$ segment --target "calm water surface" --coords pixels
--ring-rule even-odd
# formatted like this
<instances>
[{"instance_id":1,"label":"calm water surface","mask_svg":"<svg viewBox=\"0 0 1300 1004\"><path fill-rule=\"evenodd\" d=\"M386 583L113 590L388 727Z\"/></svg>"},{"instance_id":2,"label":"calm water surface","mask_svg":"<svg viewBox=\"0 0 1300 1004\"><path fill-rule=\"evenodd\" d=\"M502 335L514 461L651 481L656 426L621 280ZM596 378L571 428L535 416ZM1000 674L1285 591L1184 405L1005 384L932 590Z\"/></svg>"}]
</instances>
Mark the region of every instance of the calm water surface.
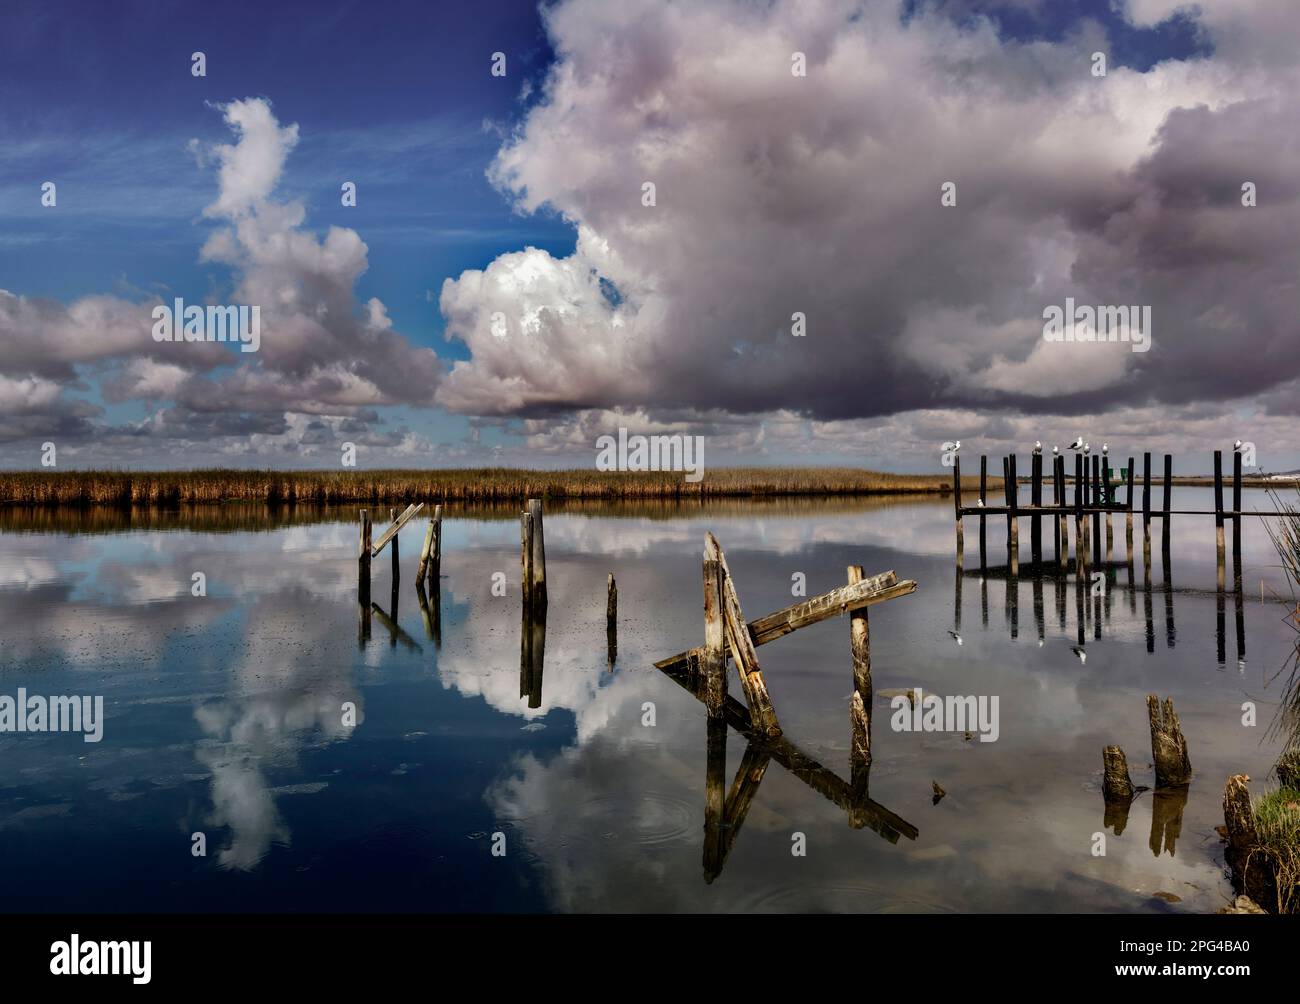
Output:
<instances>
[{"instance_id":1,"label":"calm water surface","mask_svg":"<svg viewBox=\"0 0 1300 1004\"><path fill-rule=\"evenodd\" d=\"M1268 736L1295 645L1279 595L1290 597L1259 519L1246 522L1241 594L1216 597L1212 518L1176 518L1168 578L1157 548L1146 588L1137 520L1135 569L1125 567L1124 518L1118 517L1105 599L1030 568L1028 522L1022 524L1020 577L1008 580L1004 523L989 521L989 569L980 573L975 521L968 522L965 572L954 569L951 502L904 499L550 509L545 520L550 595L542 676L521 682L518 512L449 508L439 591L422 606L413 581L423 518L402 534L402 580L394 598L388 554L376 559L368 639L356 600L356 511L214 509L172 513L17 513L0 516L0 694L103 694L104 740L88 745L79 734L0 734L0 893L6 910L323 911L1212 911L1230 898L1217 834L1225 776L1245 771L1260 788L1282 742ZM702 705L651 663L703 641L700 557L706 530L721 541L749 619L792 603L792 575L803 572L809 596L844 584L848 563L918 581L917 592L870 610L875 690L870 800L915 829L851 827L851 813L824 793L849 775L851 669L848 618L830 619L758 650L786 737L818 765L811 785L775 760L750 776L742 825L723 828L727 857L705 877L705 813L708 729ZM1127 751L1135 783L1152 785L1144 695L1173 696L1197 774L1184 799L1141 793L1121 826L1102 827L1101 748L1115 742ZM912 687L940 695L998 695L1000 739L891 731L889 691ZM608 666L604 620L607 572L619 583L618 658ZM732 729L724 754L729 789L748 744ZM1209 491L1177 488L1174 506L1211 508ZM1244 701L1258 703L1259 726L1242 726ZM1245 509L1271 509L1263 493L1247 492ZM207 596L190 595L194 572L206 575ZM191 853L197 832L206 834L207 856ZM506 596L493 595L495 572L504 573ZM504 834L505 856L492 856L495 833ZM1092 854L1104 829L1106 855Z\"/></svg>"}]
</instances>

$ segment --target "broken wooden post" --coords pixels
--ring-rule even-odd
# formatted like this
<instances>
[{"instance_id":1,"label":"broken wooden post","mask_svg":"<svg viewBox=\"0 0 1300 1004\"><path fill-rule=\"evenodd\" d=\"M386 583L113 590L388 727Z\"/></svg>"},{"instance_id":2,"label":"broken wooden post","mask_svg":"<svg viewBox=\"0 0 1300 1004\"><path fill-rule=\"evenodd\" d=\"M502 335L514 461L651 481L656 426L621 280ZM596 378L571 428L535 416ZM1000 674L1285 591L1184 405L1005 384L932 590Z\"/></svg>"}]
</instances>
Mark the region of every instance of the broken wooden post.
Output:
<instances>
[{"instance_id":1,"label":"broken wooden post","mask_svg":"<svg viewBox=\"0 0 1300 1004\"><path fill-rule=\"evenodd\" d=\"M720 565L725 634L748 700L751 719L755 729L761 736L774 737L781 735L781 730L765 684L755 649L723 552L712 534L706 535L706 556Z\"/></svg>"},{"instance_id":2,"label":"broken wooden post","mask_svg":"<svg viewBox=\"0 0 1300 1004\"><path fill-rule=\"evenodd\" d=\"M704 688L705 704L710 716L721 716L727 691L726 664L727 656L724 617L724 603L722 589L722 567L718 560L705 557L703 568L705 632L705 643L701 653L699 662L705 684Z\"/></svg>"},{"instance_id":3,"label":"broken wooden post","mask_svg":"<svg viewBox=\"0 0 1300 1004\"><path fill-rule=\"evenodd\" d=\"M434 519L431 519L422 544L416 579L418 585L422 588L427 576L435 530Z\"/></svg>"},{"instance_id":4,"label":"broken wooden post","mask_svg":"<svg viewBox=\"0 0 1300 1004\"><path fill-rule=\"evenodd\" d=\"M546 579L546 567L542 500L531 498L528 502L528 511L531 517L532 534L531 581L531 602L536 606L546 607L548 601Z\"/></svg>"},{"instance_id":5,"label":"broken wooden post","mask_svg":"<svg viewBox=\"0 0 1300 1004\"><path fill-rule=\"evenodd\" d=\"M956 532L956 550L957 562L960 566L962 562L964 547L964 522L961 509L961 488L960 459L958 455L953 457L953 483L954 509Z\"/></svg>"},{"instance_id":6,"label":"broken wooden post","mask_svg":"<svg viewBox=\"0 0 1300 1004\"><path fill-rule=\"evenodd\" d=\"M1171 698L1166 698L1162 705L1155 694L1149 694L1147 701L1153 760L1157 787L1187 784L1191 780L1192 772L1185 739Z\"/></svg>"},{"instance_id":7,"label":"broken wooden post","mask_svg":"<svg viewBox=\"0 0 1300 1004\"><path fill-rule=\"evenodd\" d=\"M1103 793L1106 801L1130 801L1134 794L1134 788L1129 774L1125 755L1119 746L1111 745L1103 749Z\"/></svg>"},{"instance_id":8,"label":"broken wooden post","mask_svg":"<svg viewBox=\"0 0 1300 1004\"><path fill-rule=\"evenodd\" d=\"M607 666L612 671L617 655L617 587L613 574L609 573L607 579L607 598L606 619L607 641Z\"/></svg>"},{"instance_id":9,"label":"broken wooden post","mask_svg":"<svg viewBox=\"0 0 1300 1004\"><path fill-rule=\"evenodd\" d=\"M436 589L440 574L442 515L443 505L436 505L424 539L417 577L421 582L427 577Z\"/></svg>"},{"instance_id":10,"label":"broken wooden post","mask_svg":"<svg viewBox=\"0 0 1300 1004\"><path fill-rule=\"evenodd\" d=\"M1261 846L1248 787L1249 776L1241 774L1230 776L1226 782L1223 803L1226 836L1225 861L1231 869L1234 886L1256 903L1281 913L1283 909L1273 855Z\"/></svg>"},{"instance_id":11,"label":"broken wooden post","mask_svg":"<svg viewBox=\"0 0 1300 1004\"><path fill-rule=\"evenodd\" d=\"M873 697L871 669L869 620L867 607L852 613L850 617L850 635L853 666L854 689L851 708L851 718L853 730L853 757L851 767L857 766L854 774L869 767L871 762L870 743L870 713ZM850 565L847 569L847 578L850 585L864 581L865 576L862 566Z\"/></svg>"}]
</instances>

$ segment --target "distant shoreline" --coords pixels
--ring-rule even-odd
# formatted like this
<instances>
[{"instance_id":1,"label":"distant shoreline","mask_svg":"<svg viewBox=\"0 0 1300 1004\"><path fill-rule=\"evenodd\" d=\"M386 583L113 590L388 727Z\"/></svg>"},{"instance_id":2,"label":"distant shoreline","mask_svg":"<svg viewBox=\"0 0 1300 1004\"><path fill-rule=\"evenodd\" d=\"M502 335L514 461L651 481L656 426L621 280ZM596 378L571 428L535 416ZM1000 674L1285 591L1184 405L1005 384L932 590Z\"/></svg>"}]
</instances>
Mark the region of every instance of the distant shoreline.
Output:
<instances>
[{"instance_id":1,"label":"distant shoreline","mask_svg":"<svg viewBox=\"0 0 1300 1004\"><path fill-rule=\"evenodd\" d=\"M256 502L276 505L521 500L531 497L562 499L687 499L792 496L858 496L912 494L952 494L952 474L907 475L850 468L808 467L804 468L717 468L706 472L701 482L688 483L681 472L603 472L592 470L534 470L505 468L290 471L214 469L183 471L0 471L0 503L12 506L221 504L227 502ZM978 476L963 477L962 492L978 493ZM1001 478L989 478L988 487L1001 486Z\"/></svg>"}]
</instances>

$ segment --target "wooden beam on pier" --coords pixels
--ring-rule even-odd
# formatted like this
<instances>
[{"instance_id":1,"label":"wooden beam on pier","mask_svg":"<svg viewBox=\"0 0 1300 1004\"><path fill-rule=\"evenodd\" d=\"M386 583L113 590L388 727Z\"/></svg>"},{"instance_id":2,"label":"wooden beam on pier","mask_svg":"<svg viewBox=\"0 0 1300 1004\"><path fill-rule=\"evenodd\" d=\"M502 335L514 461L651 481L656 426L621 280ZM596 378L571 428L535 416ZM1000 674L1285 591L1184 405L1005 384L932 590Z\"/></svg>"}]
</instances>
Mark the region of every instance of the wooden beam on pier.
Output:
<instances>
[{"instance_id":1,"label":"wooden beam on pier","mask_svg":"<svg viewBox=\"0 0 1300 1004\"><path fill-rule=\"evenodd\" d=\"M764 645L798 629L844 613L849 613L914 592L917 584L911 580L898 581L895 572L888 571L852 584L844 586L769 614L748 623L748 633L754 647ZM700 657L704 647L697 647L656 662L656 668L666 670L681 666Z\"/></svg>"},{"instance_id":2,"label":"wooden beam on pier","mask_svg":"<svg viewBox=\"0 0 1300 1004\"><path fill-rule=\"evenodd\" d=\"M372 547L372 556L378 556L384 548L397 534L406 523L423 508L423 503L409 505L405 511L395 520L390 525Z\"/></svg>"}]
</instances>

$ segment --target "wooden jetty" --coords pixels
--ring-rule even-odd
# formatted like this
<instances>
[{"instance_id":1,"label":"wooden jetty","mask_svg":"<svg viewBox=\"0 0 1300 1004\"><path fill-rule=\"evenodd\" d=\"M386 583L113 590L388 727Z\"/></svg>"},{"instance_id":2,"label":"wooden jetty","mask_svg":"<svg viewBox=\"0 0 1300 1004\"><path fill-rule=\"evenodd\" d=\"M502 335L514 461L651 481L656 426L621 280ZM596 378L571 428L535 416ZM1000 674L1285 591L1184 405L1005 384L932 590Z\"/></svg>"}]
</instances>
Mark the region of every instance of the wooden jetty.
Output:
<instances>
[{"instance_id":1,"label":"wooden jetty","mask_svg":"<svg viewBox=\"0 0 1300 1004\"><path fill-rule=\"evenodd\" d=\"M1020 561L1019 520L1031 518L1031 558L1036 564L1042 560L1041 518L1052 520L1055 562L1064 569L1069 559L1069 519L1072 515L1075 527L1074 568L1084 571L1112 560L1114 515L1124 515L1128 561L1133 561L1133 520L1136 496L1134 457L1130 456L1117 481L1107 455L1075 453L1072 502L1067 499L1066 457L1054 454L1051 476L1052 501L1046 502L1043 491L1043 454L1034 452L1029 476L1030 504L1021 505L1016 455L1003 458L1004 494L1001 506L987 504L987 456L980 457L980 494L977 506L963 505L959 455L953 462L953 492L957 562L961 566L964 556L964 522L967 517L979 517L981 567L986 563L985 521L991 516L1005 516L1008 527L1008 567L1016 575ZM1206 510L1172 508L1172 455L1163 455L1162 499L1159 509L1152 510L1152 453L1143 453L1141 492L1144 564L1149 571L1151 546L1150 525L1153 518L1161 519L1161 553L1168 556L1171 544L1171 522L1173 516L1213 516L1215 520L1218 589L1225 589L1225 521L1232 521L1235 576L1241 578L1241 517L1268 514L1241 511L1242 456L1234 450L1231 509L1224 506L1223 451L1213 451L1214 509Z\"/></svg>"}]
</instances>

